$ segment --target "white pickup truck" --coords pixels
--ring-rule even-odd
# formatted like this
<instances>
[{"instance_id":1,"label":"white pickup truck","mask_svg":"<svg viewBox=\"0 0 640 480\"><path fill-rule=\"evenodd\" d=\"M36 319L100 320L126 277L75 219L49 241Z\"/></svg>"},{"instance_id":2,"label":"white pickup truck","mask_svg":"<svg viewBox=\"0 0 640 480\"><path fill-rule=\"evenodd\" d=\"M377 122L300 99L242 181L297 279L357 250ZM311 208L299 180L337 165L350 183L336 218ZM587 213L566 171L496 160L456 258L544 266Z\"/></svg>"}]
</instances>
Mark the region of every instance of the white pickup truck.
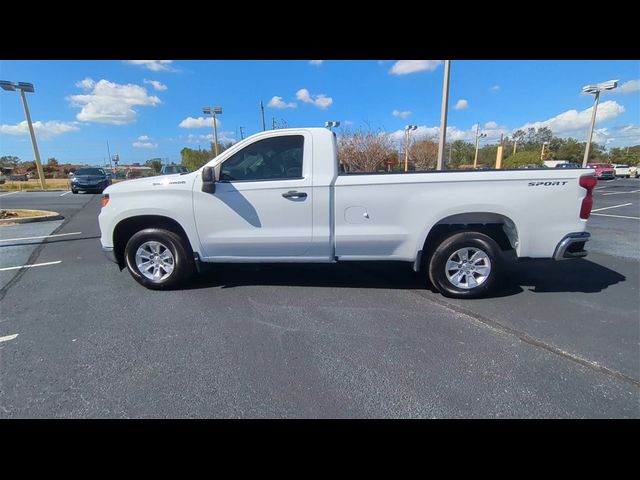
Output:
<instances>
[{"instance_id":1,"label":"white pickup truck","mask_svg":"<svg viewBox=\"0 0 640 480\"><path fill-rule=\"evenodd\" d=\"M506 252L522 257L561 259L586 256L584 245L590 236L585 229L592 205L592 190L597 182L591 169L530 169L518 171L444 171L405 173L343 173L339 163L335 135L324 127L264 131L235 144L195 172L133 180L115 184L105 189L99 221L102 247L108 257L130 273L142 285L155 289L173 288L184 283L205 262L268 262L409 261L416 271L426 272L432 284L445 296L471 298L486 294L503 277L502 262Z\"/></svg>"}]
</instances>

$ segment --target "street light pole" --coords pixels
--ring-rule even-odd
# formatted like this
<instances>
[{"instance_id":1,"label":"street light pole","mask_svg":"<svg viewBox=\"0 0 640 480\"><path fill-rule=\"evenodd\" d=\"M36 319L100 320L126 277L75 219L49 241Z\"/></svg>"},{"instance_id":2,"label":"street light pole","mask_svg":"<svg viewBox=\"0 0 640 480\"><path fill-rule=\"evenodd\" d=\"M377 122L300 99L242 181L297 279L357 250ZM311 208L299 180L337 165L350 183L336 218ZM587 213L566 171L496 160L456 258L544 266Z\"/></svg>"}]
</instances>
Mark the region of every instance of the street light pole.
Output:
<instances>
[{"instance_id":1,"label":"street light pole","mask_svg":"<svg viewBox=\"0 0 640 480\"><path fill-rule=\"evenodd\" d=\"M595 93L594 107L593 105L591 122L587 142L585 148L585 152L582 167L586 168L590 151L590 147L594 130L596 117L597 109L599 102L599 96L600 92L598 89Z\"/></svg>"},{"instance_id":2,"label":"street light pole","mask_svg":"<svg viewBox=\"0 0 640 480\"><path fill-rule=\"evenodd\" d=\"M23 105L32 143L35 159L36 166L38 173L41 188L45 190L45 180L38 147L26 98L25 92L35 93L35 90L33 84L25 82L14 83L9 81L0 81L0 88L7 91L15 91L16 89L20 90Z\"/></svg>"},{"instance_id":3,"label":"street light pole","mask_svg":"<svg viewBox=\"0 0 640 480\"><path fill-rule=\"evenodd\" d=\"M611 80L597 85L588 85L582 88L583 93L595 94L594 104L592 113L592 117L587 142L585 148L585 152L582 167L586 168L588 160L593 133L595 126L596 117L599 100L599 95L601 91L616 89L618 80Z\"/></svg>"},{"instance_id":4,"label":"street light pole","mask_svg":"<svg viewBox=\"0 0 640 480\"><path fill-rule=\"evenodd\" d=\"M262 120L263 131L266 131L265 115L264 110L264 106L262 101L260 101L261 114Z\"/></svg>"},{"instance_id":5,"label":"street light pole","mask_svg":"<svg viewBox=\"0 0 640 480\"><path fill-rule=\"evenodd\" d=\"M487 136L485 133L480 134L479 132L480 128L480 123L477 124L476 137L475 155L474 160L474 170L477 166L477 162L479 149L479 139Z\"/></svg>"},{"instance_id":6,"label":"street light pole","mask_svg":"<svg viewBox=\"0 0 640 480\"><path fill-rule=\"evenodd\" d=\"M203 107L203 114L212 114L213 119L214 137L214 146L215 156L217 157L219 153L218 143L217 126L216 114L222 114L222 108L218 106L213 108L209 107Z\"/></svg>"},{"instance_id":7,"label":"street light pole","mask_svg":"<svg viewBox=\"0 0 640 480\"><path fill-rule=\"evenodd\" d=\"M24 89L20 89L20 92L25 113L32 142L36 165L39 177L40 185L43 190L45 189L45 181L43 168L41 162L39 150L37 144L30 114L28 107L25 93Z\"/></svg>"},{"instance_id":8,"label":"street light pole","mask_svg":"<svg viewBox=\"0 0 640 480\"><path fill-rule=\"evenodd\" d=\"M405 147L405 166L404 171L407 172L408 170L409 144L410 144L410 132L417 129L417 125L407 125L405 128L405 138L406 142Z\"/></svg>"},{"instance_id":9,"label":"street light pole","mask_svg":"<svg viewBox=\"0 0 640 480\"><path fill-rule=\"evenodd\" d=\"M542 146L540 159L543 161L544 161L545 144L546 145L550 144L548 143L550 142L543 142Z\"/></svg>"},{"instance_id":10,"label":"street light pole","mask_svg":"<svg viewBox=\"0 0 640 480\"><path fill-rule=\"evenodd\" d=\"M440 132L437 162L436 170L442 170L443 167L444 151L446 139L446 133L447 115L449 90L450 67L451 61L449 60L445 60L444 71L443 89L442 98L441 113Z\"/></svg>"}]
</instances>

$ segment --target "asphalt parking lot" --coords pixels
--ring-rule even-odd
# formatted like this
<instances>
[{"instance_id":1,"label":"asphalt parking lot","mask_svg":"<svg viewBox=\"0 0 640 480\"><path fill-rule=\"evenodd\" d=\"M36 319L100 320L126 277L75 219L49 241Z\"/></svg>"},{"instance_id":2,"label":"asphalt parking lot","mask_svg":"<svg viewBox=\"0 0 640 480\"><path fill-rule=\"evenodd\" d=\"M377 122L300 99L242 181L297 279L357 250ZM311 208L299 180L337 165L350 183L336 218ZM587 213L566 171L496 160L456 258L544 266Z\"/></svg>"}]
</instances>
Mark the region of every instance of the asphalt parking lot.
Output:
<instances>
[{"instance_id":1,"label":"asphalt parking lot","mask_svg":"<svg viewBox=\"0 0 640 480\"><path fill-rule=\"evenodd\" d=\"M542 260L523 261L509 267L511 283L491 298L469 301L449 300L425 288L425 280L404 264L270 265L220 265L201 275L183 290L164 292L146 290L101 255L97 219L100 195L73 195L62 192L0 193L0 208L38 208L59 211L66 220L0 227L0 418L142 418L147 417L292 418L640 418L640 179L599 182L588 230L592 233L588 258L561 262Z\"/></svg>"}]
</instances>

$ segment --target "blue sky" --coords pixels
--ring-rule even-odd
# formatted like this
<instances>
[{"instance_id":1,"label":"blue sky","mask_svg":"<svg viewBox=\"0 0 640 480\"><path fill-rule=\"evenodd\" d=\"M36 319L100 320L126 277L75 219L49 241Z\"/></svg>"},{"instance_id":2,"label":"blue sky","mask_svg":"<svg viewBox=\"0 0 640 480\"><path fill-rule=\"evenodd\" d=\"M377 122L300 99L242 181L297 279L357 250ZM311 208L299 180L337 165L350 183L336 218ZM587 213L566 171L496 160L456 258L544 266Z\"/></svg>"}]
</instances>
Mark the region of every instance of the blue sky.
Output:
<instances>
[{"instance_id":1,"label":"blue sky","mask_svg":"<svg viewBox=\"0 0 640 480\"><path fill-rule=\"evenodd\" d=\"M0 80L32 82L37 91L27 96L42 158L55 157L61 162L105 164L108 139L112 155L118 153L122 163L142 162L154 156L179 163L182 147L205 148L212 137L212 120L203 117L202 106L222 106L218 131L220 139L232 141L238 138L241 125L246 136L261 131L260 100L264 102L268 129L272 118L289 126L323 126L325 121L334 120L353 129L368 125L400 139L405 124L419 125L417 135L436 135L439 123L443 72L443 62L437 60L235 61L124 61L110 60L26 61L0 61ZM619 90L601 95L595 139L610 147L640 144L640 61L507 61L452 61L448 138L473 141L478 121L489 144L518 128L548 126L559 136L571 136L585 141L594 97L580 93L585 85L619 78ZM34 157L18 92L0 91L0 155L15 155L26 161Z\"/></svg>"}]
</instances>

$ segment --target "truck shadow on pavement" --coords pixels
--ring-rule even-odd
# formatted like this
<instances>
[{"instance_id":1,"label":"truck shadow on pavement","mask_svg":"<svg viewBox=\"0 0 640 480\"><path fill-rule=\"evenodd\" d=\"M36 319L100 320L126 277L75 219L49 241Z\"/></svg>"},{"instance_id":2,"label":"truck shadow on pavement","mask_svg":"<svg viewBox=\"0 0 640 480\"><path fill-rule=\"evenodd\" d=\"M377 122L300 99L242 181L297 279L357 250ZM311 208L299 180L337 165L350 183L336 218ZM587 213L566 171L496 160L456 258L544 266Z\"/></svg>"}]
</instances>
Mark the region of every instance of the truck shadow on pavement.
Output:
<instances>
[{"instance_id":1,"label":"truck shadow on pavement","mask_svg":"<svg viewBox=\"0 0 640 480\"><path fill-rule=\"evenodd\" d=\"M396 289L427 289L435 291L428 281L426 274L414 272L409 264L401 262L345 262L337 264L214 264L206 266L204 271L195 277L184 289L197 289L217 287L230 288L245 286L277 286ZM565 261L542 260L536 259L517 262L508 262L505 267L505 279L489 298L495 298L515 295L524 291L524 287L535 293L560 292L575 292L590 293L599 292L615 284L626 281L626 277L615 271L584 259Z\"/></svg>"}]
</instances>

